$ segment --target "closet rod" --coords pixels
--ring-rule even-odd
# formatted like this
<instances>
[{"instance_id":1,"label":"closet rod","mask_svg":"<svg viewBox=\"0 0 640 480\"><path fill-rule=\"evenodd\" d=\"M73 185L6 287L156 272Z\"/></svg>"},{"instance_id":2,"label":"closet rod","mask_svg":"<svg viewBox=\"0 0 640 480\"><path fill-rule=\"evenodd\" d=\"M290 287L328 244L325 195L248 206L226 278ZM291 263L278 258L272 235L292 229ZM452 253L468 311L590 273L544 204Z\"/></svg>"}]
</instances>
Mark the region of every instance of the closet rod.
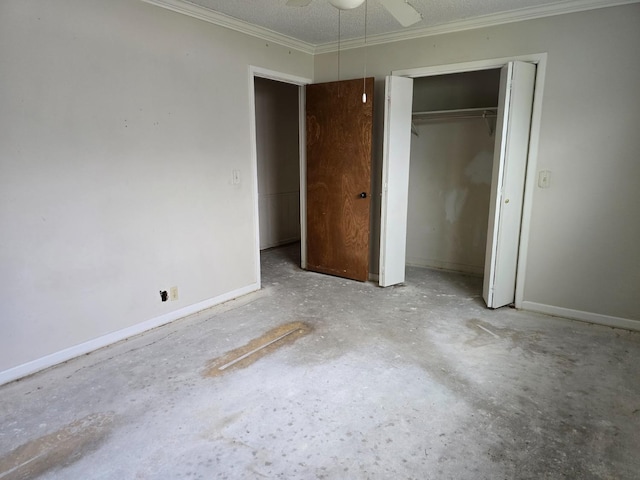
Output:
<instances>
[{"instance_id":1,"label":"closet rod","mask_svg":"<svg viewBox=\"0 0 640 480\"><path fill-rule=\"evenodd\" d=\"M413 112L412 117L417 120L425 119L424 120L444 118L492 118L497 116L497 108L493 107L494 108L475 108L461 109L443 110L433 111Z\"/></svg>"}]
</instances>

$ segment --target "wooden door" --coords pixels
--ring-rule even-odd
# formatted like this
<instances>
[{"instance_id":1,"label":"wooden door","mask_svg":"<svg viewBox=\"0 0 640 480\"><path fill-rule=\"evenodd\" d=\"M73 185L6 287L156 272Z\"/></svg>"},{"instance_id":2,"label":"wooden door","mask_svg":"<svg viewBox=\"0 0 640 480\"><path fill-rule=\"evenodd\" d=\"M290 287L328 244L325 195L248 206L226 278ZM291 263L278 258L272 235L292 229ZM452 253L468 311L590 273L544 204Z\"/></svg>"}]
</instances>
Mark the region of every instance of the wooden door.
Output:
<instances>
[{"instance_id":1,"label":"wooden door","mask_svg":"<svg viewBox=\"0 0 640 480\"><path fill-rule=\"evenodd\" d=\"M401 77L386 76L385 95L384 140L381 219L379 286L384 287L403 283L405 278L407 221L411 133L413 86L413 79Z\"/></svg>"},{"instance_id":2,"label":"wooden door","mask_svg":"<svg viewBox=\"0 0 640 480\"><path fill-rule=\"evenodd\" d=\"M502 68L495 142L493 170L484 275L483 296L488 307L498 308L514 302L524 193L530 129L536 70L535 65L523 62L511 62Z\"/></svg>"},{"instance_id":3,"label":"wooden door","mask_svg":"<svg viewBox=\"0 0 640 480\"><path fill-rule=\"evenodd\" d=\"M370 201L373 100L374 78L368 78L363 83L363 79L308 85L306 89L307 186L307 269L314 271L362 281L368 280L369 266ZM363 102L363 87L366 93L366 102Z\"/></svg>"}]
</instances>

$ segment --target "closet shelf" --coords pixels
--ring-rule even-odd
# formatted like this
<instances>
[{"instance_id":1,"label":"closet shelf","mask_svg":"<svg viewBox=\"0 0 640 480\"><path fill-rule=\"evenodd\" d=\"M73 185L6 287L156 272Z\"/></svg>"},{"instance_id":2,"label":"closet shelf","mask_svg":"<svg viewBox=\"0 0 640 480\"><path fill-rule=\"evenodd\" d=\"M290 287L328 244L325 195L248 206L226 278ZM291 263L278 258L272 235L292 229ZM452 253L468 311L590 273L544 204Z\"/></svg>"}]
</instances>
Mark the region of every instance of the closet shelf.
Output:
<instances>
[{"instance_id":1,"label":"closet shelf","mask_svg":"<svg viewBox=\"0 0 640 480\"><path fill-rule=\"evenodd\" d=\"M417 112L412 112L412 117L414 121L425 120L448 119L481 118L495 118L497 115L497 108L493 107L486 108L476 108L458 109Z\"/></svg>"}]
</instances>

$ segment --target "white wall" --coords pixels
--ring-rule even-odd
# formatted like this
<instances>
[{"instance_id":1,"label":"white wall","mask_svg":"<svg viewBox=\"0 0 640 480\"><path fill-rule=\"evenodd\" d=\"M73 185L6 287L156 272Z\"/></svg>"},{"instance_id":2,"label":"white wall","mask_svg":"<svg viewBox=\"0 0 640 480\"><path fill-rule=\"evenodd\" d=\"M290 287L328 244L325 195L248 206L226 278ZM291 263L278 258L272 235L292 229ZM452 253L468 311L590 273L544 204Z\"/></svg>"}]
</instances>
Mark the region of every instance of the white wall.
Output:
<instances>
[{"instance_id":1,"label":"white wall","mask_svg":"<svg viewBox=\"0 0 640 480\"><path fill-rule=\"evenodd\" d=\"M193 305L259 285L256 275L256 238L250 136L249 64L294 75L312 77L312 57L134 0L5 0L0 3L0 283L0 372L149 320L179 316ZM179 286L179 301L160 303L159 290ZM242 184L232 185L232 169L241 171Z\"/></svg>"},{"instance_id":2,"label":"white wall","mask_svg":"<svg viewBox=\"0 0 640 480\"><path fill-rule=\"evenodd\" d=\"M494 140L483 118L435 121L415 125L419 136L412 136L407 227L407 247L406 260L408 265L437 268L479 275L483 275L487 233Z\"/></svg>"},{"instance_id":3,"label":"white wall","mask_svg":"<svg viewBox=\"0 0 640 480\"><path fill-rule=\"evenodd\" d=\"M498 103L500 76L500 69L492 69L450 74L418 77L414 79L413 98L412 108L414 112L419 111L450 110L455 109L497 107Z\"/></svg>"},{"instance_id":4,"label":"white wall","mask_svg":"<svg viewBox=\"0 0 640 480\"><path fill-rule=\"evenodd\" d=\"M258 176L260 233L260 250L300 240L300 184L299 125L298 86L261 78L255 78L256 127L256 137Z\"/></svg>"},{"instance_id":5,"label":"white wall","mask_svg":"<svg viewBox=\"0 0 640 480\"><path fill-rule=\"evenodd\" d=\"M462 119L436 118L425 120L419 116L413 121L418 134L411 137L411 155L408 205L406 261L408 265L443 269L478 275L483 275L484 266L493 160L495 119L471 118ZM500 70L485 70L481 71L414 78L413 112L421 112L475 108L497 108L500 80Z\"/></svg>"},{"instance_id":6,"label":"white wall","mask_svg":"<svg viewBox=\"0 0 640 480\"><path fill-rule=\"evenodd\" d=\"M367 72L377 77L375 144L376 171L380 173L383 76L395 70L546 52L548 56L536 170L551 170L551 188L534 190L524 288L524 297L527 308L540 309L552 306L552 311L584 318L587 311L595 321L606 321L609 317L640 320L640 216L637 209L640 204L640 136L636 133L640 118L640 103L637 91L640 80L640 58L636 52L640 41L640 3L487 28L368 47ZM341 52L341 78L358 77L362 69L362 51L355 49ZM334 53L315 56L315 81L335 80L337 70ZM375 222L372 229L375 241L380 227ZM372 260L377 261L378 251L373 251Z\"/></svg>"}]
</instances>

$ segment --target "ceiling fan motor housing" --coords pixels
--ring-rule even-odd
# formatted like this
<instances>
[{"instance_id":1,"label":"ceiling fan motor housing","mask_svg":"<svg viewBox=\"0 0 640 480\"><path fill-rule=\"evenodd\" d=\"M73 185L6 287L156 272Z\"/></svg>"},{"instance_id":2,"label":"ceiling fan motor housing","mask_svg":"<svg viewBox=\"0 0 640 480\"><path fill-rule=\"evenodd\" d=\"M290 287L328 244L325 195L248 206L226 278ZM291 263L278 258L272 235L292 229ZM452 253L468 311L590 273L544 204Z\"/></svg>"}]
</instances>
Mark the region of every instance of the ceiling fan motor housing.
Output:
<instances>
[{"instance_id":1,"label":"ceiling fan motor housing","mask_svg":"<svg viewBox=\"0 0 640 480\"><path fill-rule=\"evenodd\" d=\"M365 0L328 0L330 4L337 8L341 10L348 10L356 8L363 4Z\"/></svg>"}]
</instances>

